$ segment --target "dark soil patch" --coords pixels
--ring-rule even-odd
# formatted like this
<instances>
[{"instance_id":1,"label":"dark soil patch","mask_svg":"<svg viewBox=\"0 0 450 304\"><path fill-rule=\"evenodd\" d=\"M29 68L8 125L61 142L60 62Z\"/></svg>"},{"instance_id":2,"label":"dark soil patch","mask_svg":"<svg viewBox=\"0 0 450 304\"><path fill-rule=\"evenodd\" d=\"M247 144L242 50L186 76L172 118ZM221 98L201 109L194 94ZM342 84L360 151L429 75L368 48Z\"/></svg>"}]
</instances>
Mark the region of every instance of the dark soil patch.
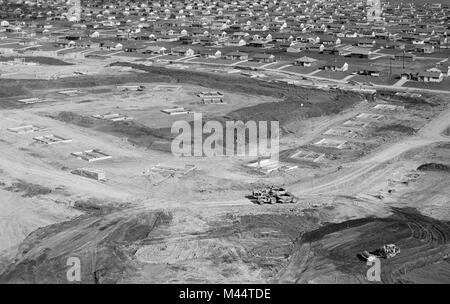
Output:
<instances>
[{"instance_id":1,"label":"dark soil patch","mask_svg":"<svg viewBox=\"0 0 450 304\"><path fill-rule=\"evenodd\" d=\"M427 171L444 172L450 172L450 166L444 164L432 163L428 163L422 165L417 168L418 171Z\"/></svg>"},{"instance_id":2,"label":"dark soil patch","mask_svg":"<svg viewBox=\"0 0 450 304\"><path fill-rule=\"evenodd\" d=\"M446 136L450 136L450 127L446 129L443 134Z\"/></svg>"},{"instance_id":3,"label":"dark soil patch","mask_svg":"<svg viewBox=\"0 0 450 304\"><path fill-rule=\"evenodd\" d=\"M115 283L128 274L133 275L136 270L133 258L136 245L146 238L158 233L155 229L170 222L172 215L161 212L143 212L139 214L126 217L84 216L71 221L42 228L30 234L21 246L16 262L8 266L0 276L0 283L69 283L66 276L67 269L66 265L68 257L78 257L81 262L81 283L87 284L104 283ZM46 248L46 242L50 239L54 240L55 236L59 240L50 248ZM98 233L102 233L102 237L93 242Z\"/></svg>"},{"instance_id":4,"label":"dark soil patch","mask_svg":"<svg viewBox=\"0 0 450 304\"><path fill-rule=\"evenodd\" d=\"M71 112L61 112L56 116L52 116L52 118L79 126L93 129L102 132L121 137L126 137L129 141L131 143L141 147L150 148L154 142L168 142L172 139L174 135L172 135L169 128L165 129L161 129L151 128L133 121L115 122L95 119L95 118L84 116Z\"/></svg>"},{"instance_id":5,"label":"dark soil patch","mask_svg":"<svg viewBox=\"0 0 450 304\"><path fill-rule=\"evenodd\" d=\"M443 260L449 253L448 244L450 240L450 223L437 220L423 215L413 208L392 208L393 215L387 218L367 218L352 220L337 224L330 224L305 234L299 241L299 247L307 246L313 251L309 255L315 258L302 266L307 268L319 265L333 264L333 268L350 275L358 276L364 281L367 268L366 264L358 259L358 254L365 250L370 251L377 249L386 244L394 243L401 249L401 253L394 258L382 260L382 271L381 276L382 282L389 283L400 282L404 274L410 271L419 269ZM306 269L299 267L298 280L301 280L301 274L308 270L314 272L314 268ZM290 261L294 264L303 264L299 261Z\"/></svg>"},{"instance_id":6,"label":"dark soil patch","mask_svg":"<svg viewBox=\"0 0 450 304\"><path fill-rule=\"evenodd\" d=\"M389 124L391 125L386 125L376 128L374 131L375 134L389 133L392 132L399 133L407 135L411 135L416 134L417 130L411 127L400 124Z\"/></svg>"},{"instance_id":7,"label":"dark soil patch","mask_svg":"<svg viewBox=\"0 0 450 304\"><path fill-rule=\"evenodd\" d=\"M40 195L46 195L52 193L52 189L36 184L29 183L24 181L17 181L19 182L15 182L10 186L4 188L4 190L12 192L23 192L22 197L34 197Z\"/></svg>"},{"instance_id":8,"label":"dark soil patch","mask_svg":"<svg viewBox=\"0 0 450 304\"><path fill-rule=\"evenodd\" d=\"M20 57L2 56L0 56L0 62L13 61L15 57L16 58L23 58L25 62L29 62L36 63L44 65L61 66L67 66L72 65L74 64L63 61L59 59L48 57L38 57L40 56L32 57L24 56Z\"/></svg>"},{"instance_id":9,"label":"dark soil patch","mask_svg":"<svg viewBox=\"0 0 450 304\"><path fill-rule=\"evenodd\" d=\"M96 199L90 198L92 199L84 200L79 200L74 203L74 208L84 212L88 214L94 214L98 215L107 214L124 208L126 206L121 206L110 202L106 202L100 201Z\"/></svg>"}]
</instances>

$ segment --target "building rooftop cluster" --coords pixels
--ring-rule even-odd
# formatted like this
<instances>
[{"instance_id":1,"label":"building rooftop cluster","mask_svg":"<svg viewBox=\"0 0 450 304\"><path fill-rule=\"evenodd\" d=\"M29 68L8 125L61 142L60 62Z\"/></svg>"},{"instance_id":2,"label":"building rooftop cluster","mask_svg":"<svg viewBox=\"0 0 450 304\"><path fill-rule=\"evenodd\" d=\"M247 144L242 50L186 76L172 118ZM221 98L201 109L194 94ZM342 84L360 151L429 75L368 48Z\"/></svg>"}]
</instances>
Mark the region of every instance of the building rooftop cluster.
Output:
<instances>
[{"instance_id":1,"label":"building rooftop cluster","mask_svg":"<svg viewBox=\"0 0 450 304\"><path fill-rule=\"evenodd\" d=\"M395 0L301 0L213 1L209 0L197 1L117 1L113 3L97 0L45 1L41 0L17 1L0 0L0 53L25 52L41 55L55 55L80 56L79 49L90 49L145 54L170 54L178 56L193 56L232 60L250 60L268 63L276 61L276 54L305 52L305 61L319 60L310 54L330 55L324 60L331 70L340 69L347 63L339 56L369 59L376 55L374 51L379 48L391 50L392 57L403 61L414 55L431 54L449 47L450 3L444 4L439 3L416 5ZM8 45L2 41L12 36L19 36L20 40ZM327 61L338 62L338 66L334 67Z\"/></svg>"}]
</instances>

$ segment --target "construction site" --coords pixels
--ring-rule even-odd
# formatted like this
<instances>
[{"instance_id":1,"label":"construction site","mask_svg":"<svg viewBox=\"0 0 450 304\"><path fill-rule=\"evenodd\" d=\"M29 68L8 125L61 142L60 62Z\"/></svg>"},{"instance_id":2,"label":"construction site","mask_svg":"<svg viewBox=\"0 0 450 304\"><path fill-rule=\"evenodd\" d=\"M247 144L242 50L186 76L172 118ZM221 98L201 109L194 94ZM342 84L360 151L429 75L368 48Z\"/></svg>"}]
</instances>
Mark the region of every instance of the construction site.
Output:
<instances>
[{"instance_id":1,"label":"construction site","mask_svg":"<svg viewBox=\"0 0 450 304\"><path fill-rule=\"evenodd\" d=\"M303 86L242 75L150 66L135 63L132 68L87 60L82 64L44 68L37 73L35 64L14 69L8 64L0 82L0 283L66 283L66 272L60 270L69 257L78 257L82 262L81 283L367 283L365 260L382 258L381 283L450 283L450 174L450 118L449 95L388 90L354 91ZM205 120L226 121L278 121L280 125L279 154L276 159L247 156L178 157L171 153L172 125L180 119L192 125L195 113L202 113ZM25 72L38 77L22 77Z\"/></svg>"}]
</instances>

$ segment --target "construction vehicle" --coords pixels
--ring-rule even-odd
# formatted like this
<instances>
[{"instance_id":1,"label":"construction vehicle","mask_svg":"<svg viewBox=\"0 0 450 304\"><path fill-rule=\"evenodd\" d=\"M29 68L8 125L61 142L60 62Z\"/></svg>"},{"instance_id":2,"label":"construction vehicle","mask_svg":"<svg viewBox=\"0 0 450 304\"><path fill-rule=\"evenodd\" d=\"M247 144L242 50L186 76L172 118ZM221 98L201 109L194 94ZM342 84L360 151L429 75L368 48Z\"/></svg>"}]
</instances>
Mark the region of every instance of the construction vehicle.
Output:
<instances>
[{"instance_id":1,"label":"construction vehicle","mask_svg":"<svg viewBox=\"0 0 450 304\"><path fill-rule=\"evenodd\" d=\"M250 198L251 199L259 204L265 204L286 203L293 203L297 202L296 198L290 193L285 190L287 189L276 187L269 187L267 188L254 190Z\"/></svg>"},{"instance_id":2,"label":"construction vehicle","mask_svg":"<svg viewBox=\"0 0 450 304\"><path fill-rule=\"evenodd\" d=\"M277 199L275 197L266 195L262 195L263 196L259 196L257 199L258 204L273 204L277 203Z\"/></svg>"},{"instance_id":3,"label":"construction vehicle","mask_svg":"<svg viewBox=\"0 0 450 304\"><path fill-rule=\"evenodd\" d=\"M361 255L364 259L368 260L372 260L375 258L380 258L389 259L394 257L398 254L400 253L400 248L397 246L393 244L387 244L382 247L375 250L371 252L365 251L362 252Z\"/></svg>"}]
</instances>

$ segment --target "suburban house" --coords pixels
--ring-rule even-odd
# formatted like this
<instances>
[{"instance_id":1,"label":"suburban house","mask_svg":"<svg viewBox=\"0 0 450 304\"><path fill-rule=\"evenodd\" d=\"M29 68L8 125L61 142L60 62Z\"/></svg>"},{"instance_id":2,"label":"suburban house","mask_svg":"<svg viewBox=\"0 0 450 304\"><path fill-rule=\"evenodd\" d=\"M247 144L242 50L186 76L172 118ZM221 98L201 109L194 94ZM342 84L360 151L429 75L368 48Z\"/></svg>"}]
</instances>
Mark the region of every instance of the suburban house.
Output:
<instances>
[{"instance_id":1,"label":"suburban house","mask_svg":"<svg viewBox=\"0 0 450 304\"><path fill-rule=\"evenodd\" d=\"M376 41L371 39L361 39L355 44L359 47L366 48L371 48L375 46Z\"/></svg>"},{"instance_id":2,"label":"suburban house","mask_svg":"<svg viewBox=\"0 0 450 304\"><path fill-rule=\"evenodd\" d=\"M343 54L344 56L349 57L356 58L367 59L371 58L372 52L367 48L359 48L353 47L350 49L346 50L345 54Z\"/></svg>"},{"instance_id":3,"label":"suburban house","mask_svg":"<svg viewBox=\"0 0 450 304\"><path fill-rule=\"evenodd\" d=\"M246 44L250 47L264 48L268 47L269 41L265 40L252 40L250 41Z\"/></svg>"},{"instance_id":4,"label":"suburban house","mask_svg":"<svg viewBox=\"0 0 450 304\"><path fill-rule=\"evenodd\" d=\"M240 38L238 39L228 39L225 43L226 46L234 46L236 47L245 46L247 43L244 39Z\"/></svg>"},{"instance_id":5,"label":"suburban house","mask_svg":"<svg viewBox=\"0 0 450 304\"><path fill-rule=\"evenodd\" d=\"M249 57L248 53L237 51L233 52L231 52L226 54L225 57L226 59L231 60L248 60Z\"/></svg>"},{"instance_id":6,"label":"suburban house","mask_svg":"<svg viewBox=\"0 0 450 304\"><path fill-rule=\"evenodd\" d=\"M434 53L435 49L434 46L430 45L423 45L419 46L416 46L415 51L416 53L425 54L430 54Z\"/></svg>"},{"instance_id":7,"label":"suburban house","mask_svg":"<svg viewBox=\"0 0 450 304\"><path fill-rule=\"evenodd\" d=\"M150 54L161 55L165 54L166 50L167 50L165 47L153 45L152 45L145 47L142 51L142 53L146 54Z\"/></svg>"},{"instance_id":8,"label":"suburban house","mask_svg":"<svg viewBox=\"0 0 450 304\"><path fill-rule=\"evenodd\" d=\"M339 61L331 60L323 64L319 65L319 69L327 71L338 71L343 72L348 71L349 67L348 63L344 61Z\"/></svg>"},{"instance_id":9,"label":"suburban house","mask_svg":"<svg viewBox=\"0 0 450 304\"><path fill-rule=\"evenodd\" d=\"M324 44L320 43L316 44L307 44L306 49L309 51L313 52L317 52L322 53L325 48Z\"/></svg>"},{"instance_id":10,"label":"suburban house","mask_svg":"<svg viewBox=\"0 0 450 304\"><path fill-rule=\"evenodd\" d=\"M216 58L214 59L220 58L222 54L221 53L219 50L202 50L204 51L200 51L200 57L205 58Z\"/></svg>"},{"instance_id":11,"label":"suburban house","mask_svg":"<svg viewBox=\"0 0 450 304\"><path fill-rule=\"evenodd\" d=\"M136 52L144 50L146 47L146 46L137 42L131 41L133 42L128 42L123 44L123 48L124 52Z\"/></svg>"},{"instance_id":12,"label":"suburban house","mask_svg":"<svg viewBox=\"0 0 450 304\"><path fill-rule=\"evenodd\" d=\"M286 50L286 52L291 53L299 53L306 49L304 47L305 44L303 43L293 43L295 44L291 44Z\"/></svg>"},{"instance_id":13,"label":"suburban house","mask_svg":"<svg viewBox=\"0 0 450 304\"><path fill-rule=\"evenodd\" d=\"M305 56L302 57L294 60L294 65L306 67L312 67L317 65L318 61L317 59L312 58Z\"/></svg>"},{"instance_id":14,"label":"suburban house","mask_svg":"<svg viewBox=\"0 0 450 304\"><path fill-rule=\"evenodd\" d=\"M275 56L272 54L265 54L257 53L250 57L250 61L254 61L263 63L267 63L274 62L275 60Z\"/></svg>"},{"instance_id":15,"label":"suburban house","mask_svg":"<svg viewBox=\"0 0 450 304\"><path fill-rule=\"evenodd\" d=\"M155 37L156 41L161 42L175 42L180 40L180 36L176 35L171 35L164 34L160 35L156 35Z\"/></svg>"},{"instance_id":16,"label":"suburban house","mask_svg":"<svg viewBox=\"0 0 450 304\"><path fill-rule=\"evenodd\" d=\"M417 80L418 74L418 72L410 70L402 70L402 72L400 74L401 78L407 80Z\"/></svg>"},{"instance_id":17,"label":"suburban house","mask_svg":"<svg viewBox=\"0 0 450 304\"><path fill-rule=\"evenodd\" d=\"M385 48L387 49L391 49L404 50L406 46L405 43L396 41L390 41L386 43Z\"/></svg>"},{"instance_id":18,"label":"suburban house","mask_svg":"<svg viewBox=\"0 0 450 304\"><path fill-rule=\"evenodd\" d=\"M177 56L186 56L184 57L192 56L196 53L195 52L193 49L184 47L176 47L171 49L171 54Z\"/></svg>"},{"instance_id":19,"label":"suburban house","mask_svg":"<svg viewBox=\"0 0 450 304\"><path fill-rule=\"evenodd\" d=\"M442 72L434 71L425 71L423 72L419 72L417 78L418 81L423 82L434 82L438 83L443 81L444 76Z\"/></svg>"},{"instance_id":20,"label":"suburban house","mask_svg":"<svg viewBox=\"0 0 450 304\"><path fill-rule=\"evenodd\" d=\"M320 42L326 47L334 46L338 46L341 45L341 40L340 38L332 37L325 36L320 39Z\"/></svg>"},{"instance_id":21,"label":"suburban house","mask_svg":"<svg viewBox=\"0 0 450 304\"><path fill-rule=\"evenodd\" d=\"M450 77L450 64L448 62L437 64L435 68L432 68L426 71L441 71L444 75L444 77Z\"/></svg>"},{"instance_id":22,"label":"suburban house","mask_svg":"<svg viewBox=\"0 0 450 304\"><path fill-rule=\"evenodd\" d=\"M368 67L367 68L361 69L356 72L359 75L370 76L375 77L379 77L381 73L381 72L378 68L374 68Z\"/></svg>"},{"instance_id":23,"label":"suburban house","mask_svg":"<svg viewBox=\"0 0 450 304\"><path fill-rule=\"evenodd\" d=\"M105 42L100 42L100 49L105 50L120 50L124 47L123 46L121 43L109 41L103 41Z\"/></svg>"}]
</instances>

